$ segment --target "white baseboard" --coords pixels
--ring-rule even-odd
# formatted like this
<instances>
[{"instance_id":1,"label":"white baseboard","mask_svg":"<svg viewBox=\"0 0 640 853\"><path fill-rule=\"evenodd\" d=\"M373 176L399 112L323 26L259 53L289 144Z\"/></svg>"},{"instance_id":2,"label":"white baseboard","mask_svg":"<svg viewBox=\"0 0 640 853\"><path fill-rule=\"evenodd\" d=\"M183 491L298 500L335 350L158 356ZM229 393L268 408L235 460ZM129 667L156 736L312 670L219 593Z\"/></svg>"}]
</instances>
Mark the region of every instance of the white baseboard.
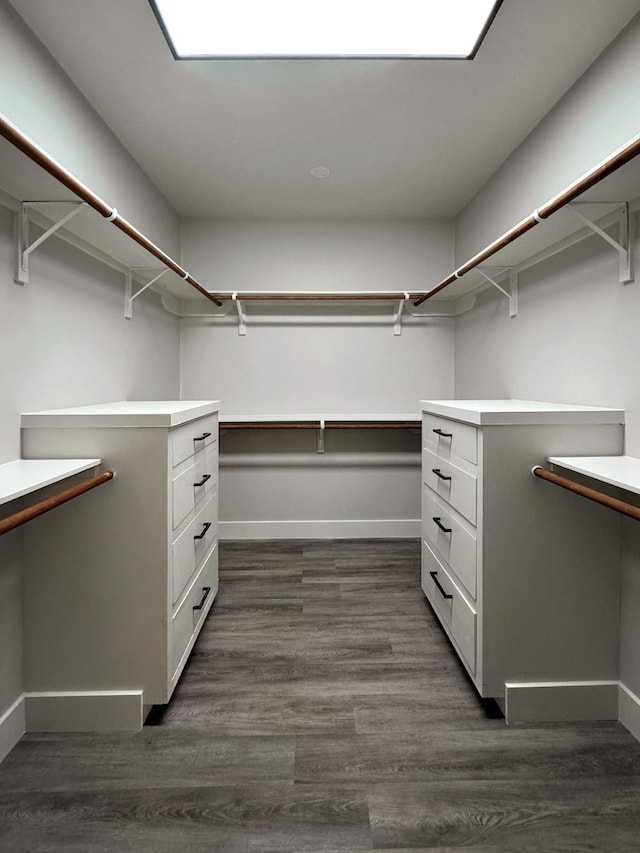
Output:
<instances>
[{"instance_id":1,"label":"white baseboard","mask_svg":"<svg viewBox=\"0 0 640 853\"><path fill-rule=\"evenodd\" d=\"M640 698L627 688L621 681L619 684L619 720L630 732L636 739L640 741Z\"/></svg>"},{"instance_id":2,"label":"white baseboard","mask_svg":"<svg viewBox=\"0 0 640 853\"><path fill-rule=\"evenodd\" d=\"M618 681L595 681L591 682L505 683L505 718L507 723L575 721L582 720L618 720Z\"/></svg>"},{"instance_id":3,"label":"white baseboard","mask_svg":"<svg viewBox=\"0 0 640 853\"><path fill-rule=\"evenodd\" d=\"M0 718L0 763L4 759L19 741L22 737L26 730L24 696L21 695Z\"/></svg>"},{"instance_id":4,"label":"white baseboard","mask_svg":"<svg viewBox=\"0 0 640 853\"><path fill-rule=\"evenodd\" d=\"M142 728L144 712L143 707L143 691L98 691L94 692L62 692L28 693L24 695L26 728L27 732L116 731L137 730Z\"/></svg>"},{"instance_id":5,"label":"white baseboard","mask_svg":"<svg viewBox=\"0 0 640 853\"><path fill-rule=\"evenodd\" d=\"M298 539L419 538L421 534L421 519L392 520L320 520L286 521L219 521L218 531L220 540L261 540Z\"/></svg>"}]
</instances>

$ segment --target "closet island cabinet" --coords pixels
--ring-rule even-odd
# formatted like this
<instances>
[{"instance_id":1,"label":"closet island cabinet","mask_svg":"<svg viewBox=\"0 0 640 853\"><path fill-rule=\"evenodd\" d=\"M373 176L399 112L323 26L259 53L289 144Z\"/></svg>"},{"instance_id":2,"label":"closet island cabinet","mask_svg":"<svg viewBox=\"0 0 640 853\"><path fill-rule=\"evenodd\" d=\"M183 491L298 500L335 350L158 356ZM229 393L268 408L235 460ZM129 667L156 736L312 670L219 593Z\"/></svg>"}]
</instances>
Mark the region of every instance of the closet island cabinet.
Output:
<instances>
[{"instance_id":1,"label":"closet island cabinet","mask_svg":"<svg viewBox=\"0 0 640 853\"><path fill-rule=\"evenodd\" d=\"M423 401L422 554L422 589L482 698L497 699L509 721L617 717L620 519L617 514L531 476L533 465L547 466L548 456L616 455L622 452L624 411L610 409L517 400Z\"/></svg>"},{"instance_id":2,"label":"closet island cabinet","mask_svg":"<svg viewBox=\"0 0 640 853\"><path fill-rule=\"evenodd\" d=\"M39 519L25 532L25 675L32 716L30 730L134 728L141 725L149 706L168 702L218 589L218 403L214 401L153 401L116 403L23 414L21 421L23 458L96 456L116 475L107 488L99 489Z\"/></svg>"}]
</instances>

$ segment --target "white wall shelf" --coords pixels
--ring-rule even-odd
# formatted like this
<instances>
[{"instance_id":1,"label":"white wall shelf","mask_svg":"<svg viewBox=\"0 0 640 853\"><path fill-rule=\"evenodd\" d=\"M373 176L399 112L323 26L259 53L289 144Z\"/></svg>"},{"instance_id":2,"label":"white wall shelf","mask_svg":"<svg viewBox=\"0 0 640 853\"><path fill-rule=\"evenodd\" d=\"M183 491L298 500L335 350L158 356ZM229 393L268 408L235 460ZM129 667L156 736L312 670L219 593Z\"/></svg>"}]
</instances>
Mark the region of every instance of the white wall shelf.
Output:
<instances>
[{"instance_id":1,"label":"white wall shelf","mask_svg":"<svg viewBox=\"0 0 640 853\"><path fill-rule=\"evenodd\" d=\"M583 475L634 494L640 494L640 459L634 457L622 455L614 455L612 456L575 457L549 457L548 461L552 465Z\"/></svg>"},{"instance_id":2,"label":"white wall shelf","mask_svg":"<svg viewBox=\"0 0 640 853\"><path fill-rule=\"evenodd\" d=\"M24 459L16 460L0 465L0 504L4 504L25 496L40 489L101 465L101 458L92 459Z\"/></svg>"}]
</instances>

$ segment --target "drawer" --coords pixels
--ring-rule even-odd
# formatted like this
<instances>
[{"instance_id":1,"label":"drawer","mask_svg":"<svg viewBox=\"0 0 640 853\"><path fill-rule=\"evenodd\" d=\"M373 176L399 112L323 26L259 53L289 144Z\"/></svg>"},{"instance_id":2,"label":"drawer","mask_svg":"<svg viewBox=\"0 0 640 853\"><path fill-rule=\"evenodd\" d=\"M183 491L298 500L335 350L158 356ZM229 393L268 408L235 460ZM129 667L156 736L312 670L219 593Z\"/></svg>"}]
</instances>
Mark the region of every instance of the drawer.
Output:
<instances>
[{"instance_id":1,"label":"drawer","mask_svg":"<svg viewBox=\"0 0 640 853\"><path fill-rule=\"evenodd\" d=\"M431 550L427 544L423 542L422 553L422 588L459 655L474 677L476 670L476 612L466 600L457 586L442 564Z\"/></svg>"},{"instance_id":2,"label":"drawer","mask_svg":"<svg viewBox=\"0 0 640 853\"><path fill-rule=\"evenodd\" d=\"M423 444L434 453L444 459L459 457L477 465L478 456L477 441L477 429L473 426L426 413L423 416Z\"/></svg>"},{"instance_id":3,"label":"drawer","mask_svg":"<svg viewBox=\"0 0 640 853\"><path fill-rule=\"evenodd\" d=\"M170 453L170 464L175 467L186 459L201 451L207 450L212 445L218 442L218 422L217 415L210 415L187 423L170 431L169 435Z\"/></svg>"},{"instance_id":4,"label":"drawer","mask_svg":"<svg viewBox=\"0 0 640 853\"><path fill-rule=\"evenodd\" d=\"M174 529L197 507L203 504L206 498L211 496L217 488L218 457L216 450L217 445L213 445L206 455L197 454L194 463L173 479L172 488L172 495L173 507L172 512Z\"/></svg>"},{"instance_id":5,"label":"drawer","mask_svg":"<svg viewBox=\"0 0 640 853\"><path fill-rule=\"evenodd\" d=\"M172 546L172 600L173 606L177 602L199 564L211 546L215 542L217 534L217 492L200 511L175 541Z\"/></svg>"},{"instance_id":6,"label":"drawer","mask_svg":"<svg viewBox=\"0 0 640 853\"><path fill-rule=\"evenodd\" d=\"M447 505L438 498L428 487L423 485L422 508L423 517L422 521L423 537L448 566L463 585L468 593L475 599L477 590L477 543L476 536L464 527L456 517L447 509Z\"/></svg>"},{"instance_id":7,"label":"drawer","mask_svg":"<svg viewBox=\"0 0 640 853\"><path fill-rule=\"evenodd\" d=\"M475 476L461 469L449 462L445 462L441 458L425 448L423 452L423 482L428 486L439 496L457 510L475 526L477 509L477 481Z\"/></svg>"},{"instance_id":8,"label":"drawer","mask_svg":"<svg viewBox=\"0 0 640 853\"><path fill-rule=\"evenodd\" d=\"M172 621L171 639L169 656L171 677L174 678L189 647L202 626L205 617L217 592L218 584L218 548L216 544L201 569L180 607L173 616Z\"/></svg>"}]
</instances>

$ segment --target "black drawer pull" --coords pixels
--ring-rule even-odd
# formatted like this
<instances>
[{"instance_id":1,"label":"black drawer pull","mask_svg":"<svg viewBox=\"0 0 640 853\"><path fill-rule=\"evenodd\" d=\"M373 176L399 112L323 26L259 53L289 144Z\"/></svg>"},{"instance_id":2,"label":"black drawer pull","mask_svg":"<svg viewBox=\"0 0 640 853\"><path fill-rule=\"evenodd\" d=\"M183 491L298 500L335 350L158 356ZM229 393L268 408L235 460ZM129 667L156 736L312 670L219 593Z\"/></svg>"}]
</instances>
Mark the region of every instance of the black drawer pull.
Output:
<instances>
[{"instance_id":1,"label":"black drawer pull","mask_svg":"<svg viewBox=\"0 0 640 853\"><path fill-rule=\"evenodd\" d=\"M445 599L452 599L453 597L452 595L446 592L438 580L436 571L430 571L430 574L439 591Z\"/></svg>"},{"instance_id":2,"label":"black drawer pull","mask_svg":"<svg viewBox=\"0 0 640 853\"><path fill-rule=\"evenodd\" d=\"M199 487L204 486L205 483L210 479L211 479L211 475L209 474L204 474L202 478L199 482L193 483L194 487Z\"/></svg>"},{"instance_id":3,"label":"black drawer pull","mask_svg":"<svg viewBox=\"0 0 640 853\"><path fill-rule=\"evenodd\" d=\"M201 600L199 604L193 606L193 610L201 610L203 607L207 598L211 591L211 587L206 585L203 589L203 595Z\"/></svg>"},{"instance_id":4,"label":"black drawer pull","mask_svg":"<svg viewBox=\"0 0 640 853\"><path fill-rule=\"evenodd\" d=\"M203 441L207 438L211 436L213 434L210 432L205 432L200 436L194 437L193 440L195 442L199 441Z\"/></svg>"},{"instance_id":5,"label":"black drawer pull","mask_svg":"<svg viewBox=\"0 0 640 853\"><path fill-rule=\"evenodd\" d=\"M195 540L199 540L203 539L209 529L212 525L212 523L208 522L207 522L203 524L203 526L202 530L199 535L194 535L193 538Z\"/></svg>"},{"instance_id":6,"label":"black drawer pull","mask_svg":"<svg viewBox=\"0 0 640 853\"><path fill-rule=\"evenodd\" d=\"M435 468L437 469L432 469L432 471L439 479L446 480L450 481L453 477L445 475L442 474L440 468Z\"/></svg>"},{"instance_id":7,"label":"black drawer pull","mask_svg":"<svg viewBox=\"0 0 640 853\"><path fill-rule=\"evenodd\" d=\"M442 437L452 438L453 434L444 432L444 431L439 428L434 428L432 431L438 435Z\"/></svg>"},{"instance_id":8,"label":"black drawer pull","mask_svg":"<svg viewBox=\"0 0 640 853\"><path fill-rule=\"evenodd\" d=\"M439 517L433 517L432 519L435 523L439 529L445 533L451 533L453 529L444 527L442 523L441 522L441 518Z\"/></svg>"}]
</instances>

